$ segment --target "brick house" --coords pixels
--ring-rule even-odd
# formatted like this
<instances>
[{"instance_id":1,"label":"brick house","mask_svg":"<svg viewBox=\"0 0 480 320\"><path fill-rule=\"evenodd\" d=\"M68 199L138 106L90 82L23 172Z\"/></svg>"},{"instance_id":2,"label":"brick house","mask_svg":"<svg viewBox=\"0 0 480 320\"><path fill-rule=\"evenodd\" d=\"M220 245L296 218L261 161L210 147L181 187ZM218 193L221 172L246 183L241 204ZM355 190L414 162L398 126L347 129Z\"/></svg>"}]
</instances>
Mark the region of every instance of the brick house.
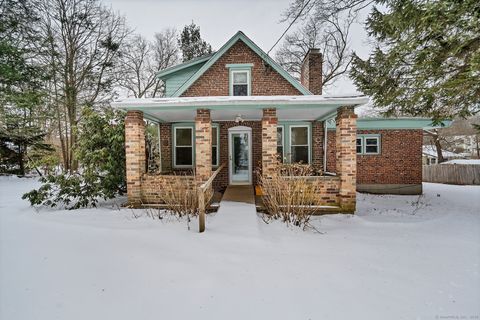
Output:
<instances>
[{"instance_id":1,"label":"brick house","mask_svg":"<svg viewBox=\"0 0 480 320\"><path fill-rule=\"evenodd\" d=\"M353 109L367 102L369 98L361 96L326 97L322 95L322 55L317 49L310 49L303 62L300 83L285 71L243 33L239 31L215 53L161 71L158 76L165 82L166 97L147 99L125 99L115 102L114 106L125 110L127 174L128 199L130 203L157 203L163 186L179 176L171 173L185 172L193 184L205 182L220 165L226 164L215 178L213 186L220 191L233 184L257 184L255 171L267 175L278 157L288 163L310 163L319 173L312 180L318 187L318 205L324 205L339 212L355 212L356 190L383 193L417 194L422 192L422 129L431 123L425 119L358 119ZM145 120L153 127L158 139L158 172L148 172L146 164L145 135Z\"/></svg>"}]
</instances>

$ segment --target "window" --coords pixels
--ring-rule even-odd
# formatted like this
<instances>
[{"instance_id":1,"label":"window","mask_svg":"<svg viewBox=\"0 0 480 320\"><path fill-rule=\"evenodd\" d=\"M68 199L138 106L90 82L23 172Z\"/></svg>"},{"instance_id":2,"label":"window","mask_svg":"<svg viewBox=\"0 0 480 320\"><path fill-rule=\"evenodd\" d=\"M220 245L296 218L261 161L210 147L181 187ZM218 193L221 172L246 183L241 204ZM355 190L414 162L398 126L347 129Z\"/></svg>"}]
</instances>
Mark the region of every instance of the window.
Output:
<instances>
[{"instance_id":1,"label":"window","mask_svg":"<svg viewBox=\"0 0 480 320\"><path fill-rule=\"evenodd\" d=\"M290 145L291 159L291 163L309 163L310 144L309 141L309 126L290 126Z\"/></svg>"},{"instance_id":2,"label":"window","mask_svg":"<svg viewBox=\"0 0 480 320\"><path fill-rule=\"evenodd\" d=\"M191 167L193 164L193 142L194 144L193 131L194 131L193 127L174 127L174 167Z\"/></svg>"},{"instance_id":3,"label":"window","mask_svg":"<svg viewBox=\"0 0 480 320\"><path fill-rule=\"evenodd\" d=\"M356 152L357 154L361 154L363 150L363 138L357 138L356 141Z\"/></svg>"},{"instance_id":4,"label":"window","mask_svg":"<svg viewBox=\"0 0 480 320\"><path fill-rule=\"evenodd\" d=\"M280 161L281 162L285 161L284 160L284 141L283 126L277 126L277 154Z\"/></svg>"},{"instance_id":5,"label":"window","mask_svg":"<svg viewBox=\"0 0 480 320\"><path fill-rule=\"evenodd\" d=\"M218 126L212 126L212 166L218 166L218 146L219 130Z\"/></svg>"},{"instance_id":6,"label":"window","mask_svg":"<svg viewBox=\"0 0 480 320\"><path fill-rule=\"evenodd\" d=\"M357 154L362 154L366 155L379 154L380 152L380 135L371 134L369 135L358 135L357 137L356 148Z\"/></svg>"},{"instance_id":7,"label":"window","mask_svg":"<svg viewBox=\"0 0 480 320\"><path fill-rule=\"evenodd\" d=\"M230 94L233 96L246 96L250 95L250 70L231 70L230 73L231 73L230 82Z\"/></svg>"},{"instance_id":8,"label":"window","mask_svg":"<svg viewBox=\"0 0 480 320\"><path fill-rule=\"evenodd\" d=\"M378 154L379 152L379 137L365 137L365 149L364 153L367 154Z\"/></svg>"}]
</instances>

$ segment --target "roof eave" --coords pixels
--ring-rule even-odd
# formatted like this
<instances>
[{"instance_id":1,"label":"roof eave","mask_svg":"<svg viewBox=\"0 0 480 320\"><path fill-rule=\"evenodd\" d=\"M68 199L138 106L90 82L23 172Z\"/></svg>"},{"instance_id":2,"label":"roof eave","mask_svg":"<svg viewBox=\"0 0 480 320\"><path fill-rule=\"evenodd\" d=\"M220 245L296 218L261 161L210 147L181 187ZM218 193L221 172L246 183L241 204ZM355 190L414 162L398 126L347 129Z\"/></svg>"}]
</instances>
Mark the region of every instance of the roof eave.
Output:
<instances>
[{"instance_id":1,"label":"roof eave","mask_svg":"<svg viewBox=\"0 0 480 320\"><path fill-rule=\"evenodd\" d=\"M187 61L187 62L172 66L158 72L156 76L157 78L162 79L166 78L172 74L182 70L196 65L201 63L205 63L206 62L212 58L213 54L209 54L209 55L193 60Z\"/></svg>"}]
</instances>

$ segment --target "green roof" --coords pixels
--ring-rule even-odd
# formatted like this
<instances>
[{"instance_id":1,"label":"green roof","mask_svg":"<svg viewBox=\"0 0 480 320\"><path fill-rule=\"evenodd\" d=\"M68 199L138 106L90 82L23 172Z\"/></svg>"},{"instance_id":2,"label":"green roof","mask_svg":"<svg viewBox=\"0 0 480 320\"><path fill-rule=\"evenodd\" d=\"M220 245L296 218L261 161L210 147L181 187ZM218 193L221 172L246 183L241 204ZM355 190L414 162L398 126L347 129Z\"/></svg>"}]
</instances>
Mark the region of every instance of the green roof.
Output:
<instances>
[{"instance_id":1,"label":"green roof","mask_svg":"<svg viewBox=\"0 0 480 320\"><path fill-rule=\"evenodd\" d=\"M433 128L446 127L450 126L452 121L448 120L443 121L441 125L434 125L432 119L424 118L357 118L357 129L362 130L400 129L429 129ZM335 129L335 121L327 121L327 129Z\"/></svg>"},{"instance_id":2,"label":"green roof","mask_svg":"<svg viewBox=\"0 0 480 320\"><path fill-rule=\"evenodd\" d=\"M210 59L215 53L211 53L211 54L206 55L192 59L183 63L169 67L157 73L157 77L161 79L166 79L170 75L186 68L188 68L199 64L204 63Z\"/></svg>"}]
</instances>

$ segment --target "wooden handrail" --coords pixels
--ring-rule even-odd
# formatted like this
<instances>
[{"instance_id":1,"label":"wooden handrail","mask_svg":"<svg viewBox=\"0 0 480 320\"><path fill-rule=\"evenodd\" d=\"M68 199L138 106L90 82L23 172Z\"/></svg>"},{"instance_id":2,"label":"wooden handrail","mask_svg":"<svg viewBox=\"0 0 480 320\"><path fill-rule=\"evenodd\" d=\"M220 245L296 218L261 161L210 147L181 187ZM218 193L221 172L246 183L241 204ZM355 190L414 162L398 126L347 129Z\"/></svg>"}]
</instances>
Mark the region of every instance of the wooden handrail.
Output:
<instances>
[{"instance_id":1,"label":"wooden handrail","mask_svg":"<svg viewBox=\"0 0 480 320\"><path fill-rule=\"evenodd\" d=\"M215 178L221 170L225 167L225 163L224 163L216 169L206 182L202 184L199 188L203 191L205 192L207 189L212 183Z\"/></svg>"},{"instance_id":2,"label":"wooden handrail","mask_svg":"<svg viewBox=\"0 0 480 320\"><path fill-rule=\"evenodd\" d=\"M213 181L220 171L225 167L225 163L224 163L216 169L206 182L199 186L197 190L198 196L199 218L199 233L204 232L205 228L205 214L206 208L205 193L209 187L210 187L213 182Z\"/></svg>"}]
</instances>

